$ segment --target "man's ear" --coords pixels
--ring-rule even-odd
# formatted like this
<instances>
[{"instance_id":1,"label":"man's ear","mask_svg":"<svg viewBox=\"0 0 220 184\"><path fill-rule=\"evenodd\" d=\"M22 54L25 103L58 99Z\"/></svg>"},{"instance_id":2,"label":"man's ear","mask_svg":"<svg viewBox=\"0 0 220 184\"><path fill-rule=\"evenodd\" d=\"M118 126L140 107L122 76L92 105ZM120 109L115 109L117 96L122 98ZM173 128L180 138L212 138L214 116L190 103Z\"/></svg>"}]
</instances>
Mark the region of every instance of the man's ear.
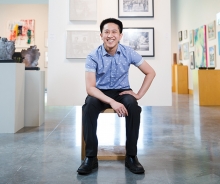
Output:
<instances>
[{"instance_id":1,"label":"man's ear","mask_svg":"<svg viewBox=\"0 0 220 184\"><path fill-rule=\"evenodd\" d=\"M103 41L102 34L103 33L100 33L100 36Z\"/></svg>"}]
</instances>

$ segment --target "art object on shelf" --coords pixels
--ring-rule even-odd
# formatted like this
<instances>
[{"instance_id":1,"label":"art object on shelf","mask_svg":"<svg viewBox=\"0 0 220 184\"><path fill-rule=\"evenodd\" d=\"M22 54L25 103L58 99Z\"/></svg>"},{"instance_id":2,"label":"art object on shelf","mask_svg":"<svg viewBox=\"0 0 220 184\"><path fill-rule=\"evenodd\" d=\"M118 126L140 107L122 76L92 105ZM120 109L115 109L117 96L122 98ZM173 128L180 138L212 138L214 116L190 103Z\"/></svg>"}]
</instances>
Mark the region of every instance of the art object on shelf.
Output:
<instances>
[{"instance_id":1,"label":"art object on shelf","mask_svg":"<svg viewBox=\"0 0 220 184\"><path fill-rule=\"evenodd\" d=\"M22 63L23 61L23 59L21 55L21 52L14 52L13 56L12 54L12 58L15 62L16 60L16 63Z\"/></svg>"},{"instance_id":2,"label":"art object on shelf","mask_svg":"<svg viewBox=\"0 0 220 184\"><path fill-rule=\"evenodd\" d=\"M173 64L176 65L177 63L177 53L173 53Z\"/></svg>"},{"instance_id":3,"label":"art object on shelf","mask_svg":"<svg viewBox=\"0 0 220 184\"><path fill-rule=\"evenodd\" d=\"M215 29L216 25L214 20L213 22L209 23L207 27L208 37L209 40L215 39L216 31L216 27Z\"/></svg>"},{"instance_id":4,"label":"art object on shelf","mask_svg":"<svg viewBox=\"0 0 220 184\"><path fill-rule=\"evenodd\" d=\"M190 69L195 69L195 62L194 55L194 51L191 51L189 55L190 55Z\"/></svg>"},{"instance_id":5,"label":"art object on shelf","mask_svg":"<svg viewBox=\"0 0 220 184\"><path fill-rule=\"evenodd\" d=\"M118 0L118 17L121 18L141 18L154 17L154 0L141 0L137 1L131 0Z\"/></svg>"},{"instance_id":6,"label":"art object on shelf","mask_svg":"<svg viewBox=\"0 0 220 184\"><path fill-rule=\"evenodd\" d=\"M101 44L100 33L99 31L92 31L74 30L69 30L67 31L66 42L66 57L67 59L76 58L86 58L89 53Z\"/></svg>"},{"instance_id":7,"label":"art object on shelf","mask_svg":"<svg viewBox=\"0 0 220 184\"><path fill-rule=\"evenodd\" d=\"M216 14L216 25L218 25L219 27L220 23L220 12Z\"/></svg>"},{"instance_id":8,"label":"art object on shelf","mask_svg":"<svg viewBox=\"0 0 220 184\"><path fill-rule=\"evenodd\" d=\"M182 48L183 58L184 60L188 60L189 58L189 43L188 42L183 44L182 43Z\"/></svg>"},{"instance_id":9,"label":"art object on shelf","mask_svg":"<svg viewBox=\"0 0 220 184\"><path fill-rule=\"evenodd\" d=\"M155 56L154 45L154 28L150 27L148 28L124 28L123 31L123 36L120 42L120 43L128 46L132 48L141 55L147 57L153 57Z\"/></svg>"},{"instance_id":10,"label":"art object on shelf","mask_svg":"<svg viewBox=\"0 0 220 184\"><path fill-rule=\"evenodd\" d=\"M201 68L199 69L206 68L207 68L207 50L206 33L206 27L205 25L200 27L196 29L195 28L194 35L194 39L195 49L194 51L196 68Z\"/></svg>"},{"instance_id":11,"label":"art object on shelf","mask_svg":"<svg viewBox=\"0 0 220 184\"><path fill-rule=\"evenodd\" d=\"M27 48L31 45L34 45L35 41L35 20L31 19L24 19L26 20L14 21L9 21L8 24L7 33L8 31L8 40L10 41L14 41L15 43L15 47L18 48Z\"/></svg>"},{"instance_id":12,"label":"art object on shelf","mask_svg":"<svg viewBox=\"0 0 220 184\"><path fill-rule=\"evenodd\" d=\"M32 46L29 46L31 47L26 50L23 50L22 48L21 55L24 59L23 60L24 65L25 63L25 67L36 67L38 64L38 62L40 54L39 49L38 50L36 45Z\"/></svg>"},{"instance_id":13,"label":"art object on shelf","mask_svg":"<svg viewBox=\"0 0 220 184\"><path fill-rule=\"evenodd\" d=\"M15 50L15 42L13 41L8 41L7 38L0 38L0 60L12 60L12 55L14 54Z\"/></svg>"},{"instance_id":14,"label":"art object on shelf","mask_svg":"<svg viewBox=\"0 0 220 184\"><path fill-rule=\"evenodd\" d=\"M97 19L97 4L96 0L69 0L69 20L73 20L82 21L82 20L89 21L96 21Z\"/></svg>"},{"instance_id":15,"label":"art object on shelf","mask_svg":"<svg viewBox=\"0 0 220 184\"><path fill-rule=\"evenodd\" d=\"M194 45L194 30L190 30L189 33L189 43L190 47L193 47Z\"/></svg>"},{"instance_id":16,"label":"art object on shelf","mask_svg":"<svg viewBox=\"0 0 220 184\"><path fill-rule=\"evenodd\" d=\"M184 39L187 39L188 38L188 34L187 30L184 30Z\"/></svg>"},{"instance_id":17,"label":"art object on shelf","mask_svg":"<svg viewBox=\"0 0 220 184\"><path fill-rule=\"evenodd\" d=\"M209 61L208 66L209 68L213 68L214 67L215 69L216 65L215 62L216 64L216 52L215 45L210 47L209 48Z\"/></svg>"},{"instance_id":18,"label":"art object on shelf","mask_svg":"<svg viewBox=\"0 0 220 184\"><path fill-rule=\"evenodd\" d=\"M219 52L218 52L220 56L220 30L218 33L218 48Z\"/></svg>"},{"instance_id":19,"label":"art object on shelf","mask_svg":"<svg viewBox=\"0 0 220 184\"><path fill-rule=\"evenodd\" d=\"M45 52L45 56L44 67L47 68L48 66L48 52Z\"/></svg>"},{"instance_id":20,"label":"art object on shelf","mask_svg":"<svg viewBox=\"0 0 220 184\"><path fill-rule=\"evenodd\" d=\"M180 44L178 45L179 55L179 60L182 60L182 45Z\"/></svg>"},{"instance_id":21,"label":"art object on shelf","mask_svg":"<svg viewBox=\"0 0 220 184\"><path fill-rule=\"evenodd\" d=\"M178 33L179 41L182 41L182 31L179 31Z\"/></svg>"}]
</instances>

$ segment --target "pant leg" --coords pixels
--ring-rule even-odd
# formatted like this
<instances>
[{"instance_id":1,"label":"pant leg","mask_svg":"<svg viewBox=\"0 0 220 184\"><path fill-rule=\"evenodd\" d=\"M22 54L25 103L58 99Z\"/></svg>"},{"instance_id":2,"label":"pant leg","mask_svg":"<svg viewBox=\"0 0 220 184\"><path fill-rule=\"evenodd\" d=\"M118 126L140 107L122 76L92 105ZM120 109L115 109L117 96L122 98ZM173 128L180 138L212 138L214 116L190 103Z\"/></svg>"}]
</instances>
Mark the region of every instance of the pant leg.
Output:
<instances>
[{"instance_id":1,"label":"pant leg","mask_svg":"<svg viewBox=\"0 0 220 184\"><path fill-rule=\"evenodd\" d=\"M137 143L139 134L140 120L141 107L139 106L138 105L137 101L132 95L126 94L124 95L118 96L116 100L121 103L125 106L128 112L128 116L125 117L126 121L126 154L129 155L133 156L137 155Z\"/></svg>"},{"instance_id":2,"label":"pant leg","mask_svg":"<svg viewBox=\"0 0 220 184\"><path fill-rule=\"evenodd\" d=\"M98 141L96 133L97 127L97 121L99 114L102 110L106 109L107 104L106 104L102 102L96 98L91 96L87 96L85 103L82 107L82 116L83 128L84 140L86 144L86 156L97 156Z\"/></svg>"}]
</instances>

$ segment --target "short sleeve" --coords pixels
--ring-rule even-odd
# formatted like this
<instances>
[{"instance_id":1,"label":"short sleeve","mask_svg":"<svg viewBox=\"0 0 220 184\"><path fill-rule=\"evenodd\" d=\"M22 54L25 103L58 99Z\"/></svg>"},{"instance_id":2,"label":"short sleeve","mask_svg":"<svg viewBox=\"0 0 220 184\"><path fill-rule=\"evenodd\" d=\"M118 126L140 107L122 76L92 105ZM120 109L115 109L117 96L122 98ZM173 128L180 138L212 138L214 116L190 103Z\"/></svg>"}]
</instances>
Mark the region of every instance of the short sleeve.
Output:
<instances>
[{"instance_id":1,"label":"short sleeve","mask_svg":"<svg viewBox=\"0 0 220 184\"><path fill-rule=\"evenodd\" d=\"M90 72L96 72L97 64L94 60L93 60L91 55L88 55L86 59L85 67L85 71Z\"/></svg>"},{"instance_id":2,"label":"short sleeve","mask_svg":"<svg viewBox=\"0 0 220 184\"><path fill-rule=\"evenodd\" d=\"M141 55L134 50L132 49L130 53L131 59L131 63L137 67L141 65L143 62L144 61Z\"/></svg>"}]
</instances>

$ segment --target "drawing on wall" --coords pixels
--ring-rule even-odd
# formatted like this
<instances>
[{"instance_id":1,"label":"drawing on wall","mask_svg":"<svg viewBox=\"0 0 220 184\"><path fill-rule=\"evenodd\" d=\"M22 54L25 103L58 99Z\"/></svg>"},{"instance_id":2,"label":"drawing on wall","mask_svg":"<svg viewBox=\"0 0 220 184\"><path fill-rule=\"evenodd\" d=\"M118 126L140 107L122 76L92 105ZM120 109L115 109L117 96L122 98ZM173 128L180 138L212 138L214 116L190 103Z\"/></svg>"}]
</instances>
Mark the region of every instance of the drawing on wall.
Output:
<instances>
[{"instance_id":1,"label":"drawing on wall","mask_svg":"<svg viewBox=\"0 0 220 184\"><path fill-rule=\"evenodd\" d=\"M7 32L8 40L11 41L15 41L15 44L16 48L26 48L31 46L29 45L34 45L35 41L35 20L31 19L24 19L26 20L13 21L9 21L7 25Z\"/></svg>"},{"instance_id":2,"label":"drawing on wall","mask_svg":"<svg viewBox=\"0 0 220 184\"><path fill-rule=\"evenodd\" d=\"M194 52L192 52L194 51L190 52L190 69L195 69L195 63L194 56Z\"/></svg>"},{"instance_id":3,"label":"drawing on wall","mask_svg":"<svg viewBox=\"0 0 220 184\"><path fill-rule=\"evenodd\" d=\"M194 46L194 30L190 30L189 33L189 41L190 47Z\"/></svg>"},{"instance_id":4,"label":"drawing on wall","mask_svg":"<svg viewBox=\"0 0 220 184\"><path fill-rule=\"evenodd\" d=\"M120 18L124 18L131 17L129 18L147 17L154 17L154 0L118 0L118 17Z\"/></svg>"},{"instance_id":5,"label":"drawing on wall","mask_svg":"<svg viewBox=\"0 0 220 184\"><path fill-rule=\"evenodd\" d=\"M208 34L208 38L209 40L214 39L215 39L216 30L215 32L216 29L215 28L216 24L215 26L215 21L214 21L210 23L209 23L207 27Z\"/></svg>"},{"instance_id":6,"label":"drawing on wall","mask_svg":"<svg viewBox=\"0 0 220 184\"><path fill-rule=\"evenodd\" d=\"M66 58L70 59L71 58L86 58L89 53L101 44L100 33L99 31L91 31L69 30L68 32L67 30L66 45Z\"/></svg>"},{"instance_id":7,"label":"drawing on wall","mask_svg":"<svg viewBox=\"0 0 220 184\"><path fill-rule=\"evenodd\" d=\"M195 29L194 34L194 38L195 50L194 55L195 53L195 60L196 68L206 68L207 66L207 51L206 34L206 26L204 25L199 28Z\"/></svg>"},{"instance_id":8,"label":"drawing on wall","mask_svg":"<svg viewBox=\"0 0 220 184\"><path fill-rule=\"evenodd\" d=\"M96 0L69 0L69 19L72 20L83 20L96 21L97 17L97 7Z\"/></svg>"},{"instance_id":9,"label":"drawing on wall","mask_svg":"<svg viewBox=\"0 0 220 184\"><path fill-rule=\"evenodd\" d=\"M189 43L188 42L183 44L182 43L182 47L183 59L185 60L189 59Z\"/></svg>"},{"instance_id":10,"label":"drawing on wall","mask_svg":"<svg viewBox=\"0 0 220 184\"><path fill-rule=\"evenodd\" d=\"M209 48L209 62L208 67L215 67L215 60L216 56L215 51L215 45L210 47Z\"/></svg>"},{"instance_id":11,"label":"drawing on wall","mask_svg":"<svg viewBox=\"0 0 220 184\"><path fill-rule=\"evenodd\" d=\"M124 28L123 31L123 36L121 40L121 44L123 44L129 46L139 53L139 54L143 56L148 57L154 56L154 28Z\"/></svg>"},{"instance_id":12,"label":"drawing on wall","mask_svg":"<svg viewBox=\"0 0 220 184\"><path fill-rule=\"evenodd\" d=\"M180 43L178 46L179 50L178 48L179 52L179 60L182 60L182 45Z\"/></svg>"},{"instance_id":13,"label":"drawing on wall","mask_svg":"<svg viewBox=\"0 0 220 184\"><path fill-rule=\"evenodd\" d=\"M219 25L220 25L220 12L216 14L216 24Z\"/></svg>"}]
</instances>

